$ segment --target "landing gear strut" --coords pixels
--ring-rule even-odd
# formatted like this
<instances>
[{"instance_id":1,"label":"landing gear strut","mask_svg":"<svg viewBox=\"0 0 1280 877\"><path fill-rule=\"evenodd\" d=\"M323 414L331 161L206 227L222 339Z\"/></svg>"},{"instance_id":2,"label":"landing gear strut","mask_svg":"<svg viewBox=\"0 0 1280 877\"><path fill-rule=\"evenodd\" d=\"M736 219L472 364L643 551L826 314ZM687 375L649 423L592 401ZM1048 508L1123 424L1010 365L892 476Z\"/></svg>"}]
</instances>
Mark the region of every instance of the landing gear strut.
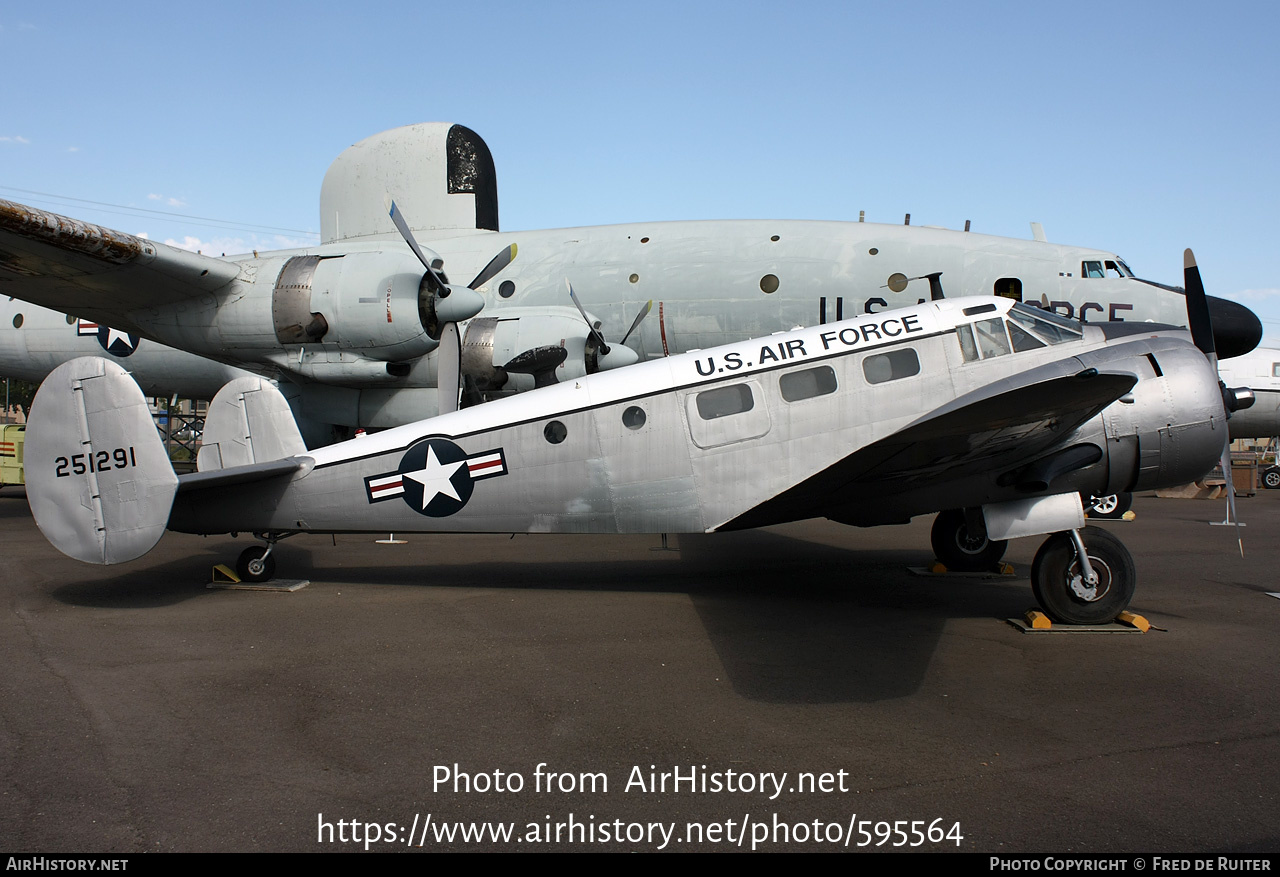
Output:
<instances>
[{"instance_id":1,"label":"landing gear strut","mask_svg":"<svg viewBox=\"0 0 1280 877\"><path fill-rule=\"evenodd\" d=\"M1121 542L1104 529L1087 526L1081 530L1055 533L1044 542L1034 558L1031 574L1033 593L1052 620L1067 624L1092 625L1109 623L1128 606L1136 588L1136 572L1131 555Z\"/></svg>"},{"instance_id":2,"label":"landing gear strut","mask_svg":"<svg viewBox=\"0 0 1280 877\"><path fill-rule=\"evenodd\" d=\"M937 558L950 570L967 572L990 571L1004 555L1009 542L1000 540L994 541L988 538L979 518L975 526L970 525L963 510L956 509L941 512L936 516L931 533L931 544Z\"/></svg>"},{"instance_id":3,"label":"landing gear strut","mask_svg":"<svg viewBox=\"0 0 1280 877\"><path fill-rule=\"evenodd\" d=\"M266 546L256 545L246 548L239 556L236 563L236 573L242 582L259 583L266 582L273 578L276 570L276 562L273 554L276 543L282 539L295 534L286 532L256 533L255 535L266 542Z\"/></svg>"}]
</instances>

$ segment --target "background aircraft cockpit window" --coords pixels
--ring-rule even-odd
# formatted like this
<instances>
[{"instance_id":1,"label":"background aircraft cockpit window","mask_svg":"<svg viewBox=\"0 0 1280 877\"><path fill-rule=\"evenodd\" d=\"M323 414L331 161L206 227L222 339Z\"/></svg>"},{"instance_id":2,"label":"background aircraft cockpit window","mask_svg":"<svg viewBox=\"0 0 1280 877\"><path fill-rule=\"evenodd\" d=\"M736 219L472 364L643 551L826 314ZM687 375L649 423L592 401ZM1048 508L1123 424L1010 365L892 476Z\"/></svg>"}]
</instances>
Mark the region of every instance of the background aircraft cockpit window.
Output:
<instances>
[{"instance_id":1,"label":"background aircraft cockpit window","mask_svg":"<svg viewBox=\"0 0 1280 877\"><path fill-rule=\"evenodd\" d=\"M864 375L869 383L876 384L916 375L920 373L920 363L916 352L912 347L866 357L863 361Z\"/></svg>"},{"instance_id":2,"label":"background aircraft cockpit window","mask_svg":"<svg viewBox=\"0 0 1280 877\"><path fill-rule=\"evenodd\" d=\"M794 402L836 392L837 380L834 370L828 366L821 366L780 375L779 386L783 399L788 402Z\"/></svg>"},{"instance_id":3,"label":"background aircraft cockpit window","mask_svg":"<svg viewBox=\"0 0 1280 877\"><path fill-rule=\"evenodd\" d=\"M1273 363L1272 376L1280 378L1280 363Z\"/></svg>"},{"instance_id":4,"label":"background aircraft cockpit window","mask_svg":"<svg viewBox=\"0 0 1280 877\"><path fill-rule=\"evenodd\" d=\"M1122 267L1124 262L1110 260L1105 260L1105 276L1109 278L1123 278L1132 274L1126 274Z\"/></svg>"},{"instance_id":5,"label":"background aircraft cockpit window","mask_svg":"<svg viewBox=\"0 0 1280 877\"><path fill-rule=\"evenodd\" d=\"M984 359L1011 353L1009 342L1004 327L1004 321L999 318L979 321L973 325L977 335L979 348Z\"/></svg>"},{"instance_id":6,"label":"background aircraft cockpit window","mask_svg":"<svg viewBox=\"0 0 1280 877\"><path fill-rule=\"evenodd\" d=\"M746 384L736 384L702 392L696 396L696 405L700 417L705 420L711 420L751 410L754 406L754 398L750 387Z\"/></svg>"},{"instance_id":7,"label":"background aircraft cockpit window","mask_svg":"<svg viewBox=\"0 0 1280 877\"><path fill-rule=\"evenodd\" d=\"M1105 276L1102 261L1087 260L1082 262L1081 273L1081 277L1094 278L1101 278Z\"/></svg>"},{"instance_id":8,"label":"background aircraft cockpit window","mask_svg":"<svg viewBox=\"0 0 1280 877\"><path fill-rule=\"evenodd\" d=\"M1009 318L1029 330L1039 338L1051 344L1056 344L1080 339L1083 333L1079 324L1054 312L1023 304L1018 304L1013 306L1009 312Z\"/></svg>"},{"instance_id":9,"label":"background aircraft cockpit window","mask_svg":"<svg viewBox=\"0 0 1280 877\"><path fill-rule=\"evenodd\" d=\"M1135 277L1134 273L1127 264L1121 259L1117 258L1117 263L1124 276L1131 278Z\"/></svg>"},{"instance_id":10,"label":"background aircraft cockpit window","mask_svg":"<svg viewBox=\"0 0 1280 877\"><path fill-rule=\"evenodd\" d=\"M965 362L970 362L978 360L980 358L974 338L971 326L967 324L962 324L957 327L957 335L962 351Z\"/></svg>"}]
</instances>

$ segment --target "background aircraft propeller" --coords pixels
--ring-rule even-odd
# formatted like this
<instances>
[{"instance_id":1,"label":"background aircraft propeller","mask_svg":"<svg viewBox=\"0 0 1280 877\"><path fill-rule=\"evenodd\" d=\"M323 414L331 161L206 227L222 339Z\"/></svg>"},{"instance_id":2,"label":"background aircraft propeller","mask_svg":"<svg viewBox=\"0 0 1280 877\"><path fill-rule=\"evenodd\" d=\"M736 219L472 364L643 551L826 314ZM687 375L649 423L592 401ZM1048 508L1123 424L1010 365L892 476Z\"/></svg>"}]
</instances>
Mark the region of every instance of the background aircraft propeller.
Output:
<instances>
[{"instance_id":1,"label":"background aircraft propeller","mask_svg":"<svg viewBox=\"0 0 1280 877\"><path fill-rule=\"evenodd\" d=\"M512 244L502 250L482 269L467 287L450 285L426 257L395 202L388 196L386 206L394 225L426 270L419 291L419 311L426 333L440 342L437 354L438 413L443 414L457 410L461 367L461 342L457 324L478 314L484 308L484 299L476 290L509 265L516 256L518 245Z\"/></svg>"},{"instance_id":2,"label":"background aircraft propeller","mask_svg":"<svg viewBox=\"0 0 1280 877\"><path fill-rule=\"evenodd\" d=\"M569 280L566 277L565 284L571 299L587 325L589 331L588 342L588 373L626 366L636 363L640 356L633 350L625 346L625 342L648 314L652 306L652 300L648 301L637 315L621 343L614 347L608 345L597 323L593 324L576 295ZM594 368L589 364L594 359ZM590 354L594 348L594 357Z\"/></svg>"}]
</instances>

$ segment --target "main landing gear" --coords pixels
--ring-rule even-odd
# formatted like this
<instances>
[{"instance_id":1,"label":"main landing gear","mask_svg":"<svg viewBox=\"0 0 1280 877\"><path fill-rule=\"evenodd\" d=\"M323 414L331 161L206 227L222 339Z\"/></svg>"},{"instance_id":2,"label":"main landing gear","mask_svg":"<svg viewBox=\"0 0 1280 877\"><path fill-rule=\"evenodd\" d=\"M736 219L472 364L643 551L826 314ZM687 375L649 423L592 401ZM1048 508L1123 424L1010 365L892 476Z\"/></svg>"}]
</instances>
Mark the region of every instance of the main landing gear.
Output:
<instances>
[{"instance_id":1,"label":"main landing gear","mask_svg":"<svg viewBox=\"0 0 1280 877\"><path fill-rule=\"evenodd\" d=\"M1052 534L1042 545L1034 558L1031 575L1033 594L1052 620L1066 624L1093 625L1110 623L1128 606L1136 588L1136 573L1132 556L1121 542L1105 530L1095 527Z\"/></svg>"},{"instance_id":2,"label":"main landing gear","mask_svg":"<svg viewBox=\"0 0 1280 877\"><path fill-rule=\"evenodd\" d=\"M1095 625L1111 623L1128 605L1136 589L1136 572L1131 554L1117 538L1101 528L1089 527L1050 534L1035 556L1031 572L1032 588L1038 602L1053 621L1066 624ZM1008 542L988 539L980 510L975 518L968 516L964 510L951 510L938 513L932 528L931 541L936 557L951 571L974 572L991 571L1004 555Z\"/></svg>"},{"instance_id":3,"label":"main landing gear","mask_svg":"<svg viewBox=\"0 0 1280 877\"><path fill-rule=\"evenodd\" d=\"M949 570L961 572L982 572L992 570L1004 555L1008 545L1007 541L993 541L988 539L979 510L976 521L969 522L963 510L955 509L941 512L936 516L931 533L931 542L935 555Z\"/></svg>"}]
</instances>

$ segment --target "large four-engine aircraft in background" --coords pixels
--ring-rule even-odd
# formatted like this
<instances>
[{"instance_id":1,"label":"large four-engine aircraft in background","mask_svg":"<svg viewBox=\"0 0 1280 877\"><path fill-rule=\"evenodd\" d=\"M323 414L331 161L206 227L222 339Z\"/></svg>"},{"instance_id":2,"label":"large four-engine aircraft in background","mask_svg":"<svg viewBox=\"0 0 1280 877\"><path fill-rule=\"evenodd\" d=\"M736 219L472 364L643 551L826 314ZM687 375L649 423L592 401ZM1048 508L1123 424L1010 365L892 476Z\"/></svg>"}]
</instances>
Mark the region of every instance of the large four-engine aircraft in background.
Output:
<instances>
[{"instance_id":1,"label":"large four-engine aircraft in background","mask_svg":"<svg viewBox=\"0 0 1280 877\"><path fill-rule=\"evenodd\" d=\"M0 202L0 293L276 379L311 444L329 441L328 425L386 427L401 425L464 404L627 364L929 301L941 284L953 296L992 293L1085 320L1117 320L1179 324L1186 321L1183 291L1140 280L1114 252L910 225L772 220L664 222L521 232L499 232L496 175L488 148L477 134L459 125L428 123L377 134L343 151L325 175L320 198L322 244L306 249L216 259L4 200ZM1242 305L1210 298L1218 350L1224 358L1251 350L1261 337L1261 323Z\"/></svg>"}]
</instances>

